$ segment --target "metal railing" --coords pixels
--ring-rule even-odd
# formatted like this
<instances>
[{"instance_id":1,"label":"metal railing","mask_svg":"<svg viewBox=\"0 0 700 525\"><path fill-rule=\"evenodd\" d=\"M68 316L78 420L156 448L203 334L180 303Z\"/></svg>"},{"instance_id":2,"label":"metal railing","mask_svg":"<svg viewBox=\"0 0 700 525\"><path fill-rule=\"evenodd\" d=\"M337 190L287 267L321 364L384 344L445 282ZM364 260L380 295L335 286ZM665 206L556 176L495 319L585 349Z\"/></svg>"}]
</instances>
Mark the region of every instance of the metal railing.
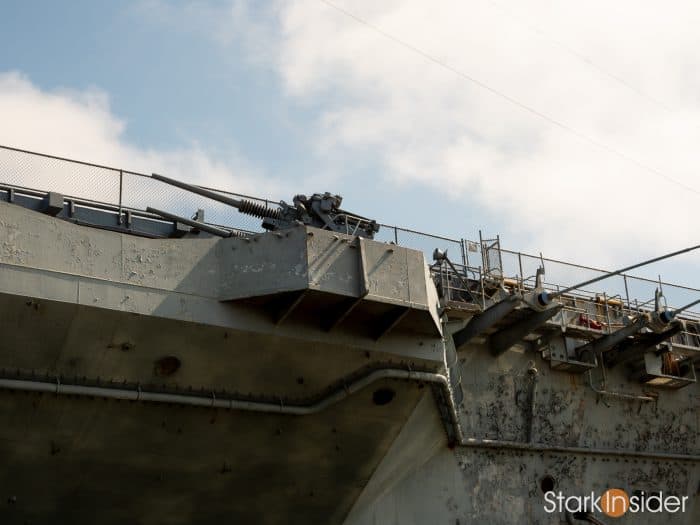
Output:
<instances>
[{"instance_id":1,"label":"metal railing","mask_svg":"<svg viewBox=\"0 0 700 525\"><path fill-rule=\"evenodd\" d=\"M142 173L4 146L0 146L0 184L26 189L58 192L69 198L109 205L126 210L145 211L148 206L165 210L178 215L189 217L199 209L205 210L205 223L248 232L262 232L259 219L240 213L236 209L216 201L161 182ZM209 188L224 195L251 200L269 207L277 204L265 199Z\"/></svg>"},{"instance_id":2,"label":"metal railing","mask_svg":"<svg viewBox=\"0 0 700 525\"><path fill-rule=\"evenodd\" d=\"M168 185L142 173L0 145L0 184L33 190L57 192L71 198L142 212L149 206L183 216L190 216L199 209L205 210L205 223L248 232L263 232L260 221L220 202ZM374 239L423 251L430 262L434 248L447 249L451 260L462 267L466 275L472 276L479 280L490 279L511 280L522 288L533 287L537 267L544 265L546 272L546 285L551 290L557 290L606 272L605 270L527 254L501 248L499 239L476 241L446 237L395 226L382 224ZM577 292L591 296L619 297L628 311L648 308L649 300L653 301L655 288L661 284L670 307L685 304L700 296L700 289L624 274L603 281L601 290ZM276 202L247 195L209 188L223 195L248 199L269 207L277 206ZM685 311L683 316L700 320L700 312Z\"/></svg>"}]
</instances>

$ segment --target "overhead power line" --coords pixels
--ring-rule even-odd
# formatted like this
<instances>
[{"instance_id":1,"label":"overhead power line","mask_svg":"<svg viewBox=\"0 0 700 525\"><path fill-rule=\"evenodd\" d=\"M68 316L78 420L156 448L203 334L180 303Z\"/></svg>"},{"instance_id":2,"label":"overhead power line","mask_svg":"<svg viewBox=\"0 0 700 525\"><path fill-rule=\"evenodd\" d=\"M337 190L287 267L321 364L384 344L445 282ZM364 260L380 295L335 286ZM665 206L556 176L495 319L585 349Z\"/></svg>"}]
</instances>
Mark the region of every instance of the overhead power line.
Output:
<instances>
[{"instance_id":1,"label":"overhead power line","mask_svg":"<svg viewBox=\"0 0 700 525\"><path fill-rule=\"evenodd\" d=\"M412 44L388 32L359 16L327 0L318 0L357 22L380 34L387 39L419 55L429 61L472 83L498 97L503 99L525 111L536 116L594 146L629 162L686 190L699 195L700 191L629 155L590 136L573 128L566 124L494 88L482 81L438 58L426 52Z\"/></svg>"},{"instance_id":2,"label":"overhead power line","mask_svg":"<svg viewBox=\"0 0 700 525\"><path fill-rule=\"evenodd\" d=\"M492 0L484 0L495 8L530 31L536 34L542 39L550 42L564 50L585 64L590 68L596 71L633 92L640 97L657 105L669 113L675 113L676 110L667 104L638 88L623 78L609 71L595 62L589 57L580 52L563 42L553 37L549 34L539 27L530 23L519 16L508 11L507 8Z\"/></svg>"}]
</instances>

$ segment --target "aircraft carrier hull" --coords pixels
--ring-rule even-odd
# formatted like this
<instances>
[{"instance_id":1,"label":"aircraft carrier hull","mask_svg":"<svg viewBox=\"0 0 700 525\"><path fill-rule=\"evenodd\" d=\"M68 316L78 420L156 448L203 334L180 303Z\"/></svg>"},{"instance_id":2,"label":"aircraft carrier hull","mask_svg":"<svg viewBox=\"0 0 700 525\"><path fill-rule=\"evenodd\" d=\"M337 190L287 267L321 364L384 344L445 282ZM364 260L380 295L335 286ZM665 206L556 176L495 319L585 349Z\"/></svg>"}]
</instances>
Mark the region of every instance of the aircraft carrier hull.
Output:
<instances>
[{"instance_id":1,"label":"aircraft carrier hull","mask_svg":"<svg viewBox=\"0 0 700 525\"><path fill-rule=\"evenodd\" d=\"M679 389L657 389L653 396L620 368L610 370L603 390L597 377L571 369L563 371L539 339L521 339L498 350L497 344L533 317L554 325L563 314L518 309L511 323L456 346L454 335L468 324L470 316L449 314L419 251L304 226L242 238L188 237L177 239L153 239L83 226L0 201L0 510L3 523L98 523L189 524L252 523L447 524L572 523L582 518L571 513L545 510L544 493L586 494L611 488L686 496L685 512L628 514L615 522L692 524L698 521L700 393L694 379Z\"/></svg>"}]
</instances>

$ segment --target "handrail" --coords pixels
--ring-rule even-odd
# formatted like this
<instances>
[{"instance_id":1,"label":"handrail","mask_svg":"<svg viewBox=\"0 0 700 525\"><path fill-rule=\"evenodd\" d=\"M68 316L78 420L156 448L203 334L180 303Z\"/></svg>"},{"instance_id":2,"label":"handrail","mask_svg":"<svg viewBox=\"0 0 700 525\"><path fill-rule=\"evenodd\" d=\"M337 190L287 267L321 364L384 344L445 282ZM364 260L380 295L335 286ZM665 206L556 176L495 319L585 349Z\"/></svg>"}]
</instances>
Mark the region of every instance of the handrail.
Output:
<instances>
[{"instance_id":1,"label":"handrail","mask_svg":"<svg viewBox=\"0 0 700 525\"><path fill-rule=\"evenodd\" d=\"M120 187L118 202L109 203L77 196L73 197L85 201L90 200L97 205L104 204L115 204L121 208L145 212L146 205L137 207L122 200L121 186L122 178L126 176L133 176L149 180L153 180L150 175L129 170L125 170L110 166L54 155L41 153L26 149L4 145L0 145L0 151L4 150L38 158L50 159L77 165L107 170L115 177L119 177ZM465 265L454 264L459 267L463 267L469 272L475 275L484 273L482 268L468 264L467 246L476 246L480 251L484 248L479 242L466 239L459 239L423 232L413 229L396 226L381 224L385 232L393 233L394 237L393 241L406 246L412 246L411 241L399 242L399 234L404 234L410 236L419 236L425 241L434 242L433 248L443 242L453 243L460 252ZM526 258L532 261L562 265L567 268L606 273L604 269L524 253L502 248L498 246L499 253L516 256L520 265L519 271L522 272L522 260ZM700 289L689 286L656 280L621 272L620 276L623 280L664 286L680 292L696 292L700 293ZM268 199L202 186L197 187L227 196L238 197L256 200L262 202L271 203ZM700 312L685 311L687 315L700 317ZM21 185L7 184L14 187L27 187L23 180ZM518 274L514 274L522 283L527 281ZM630 297L627 296L628 307L632 307ZM506 268L502 268L505 277L513 277L506 274ZM216 226L230 227L232 225L216 224ZM158 208L158 203L147 203ZM4 178L0 171L0 182ZM249 229L236 226L236 229ZM47 191L52 188L42 188Z\"/></svg>"}]
</instances>

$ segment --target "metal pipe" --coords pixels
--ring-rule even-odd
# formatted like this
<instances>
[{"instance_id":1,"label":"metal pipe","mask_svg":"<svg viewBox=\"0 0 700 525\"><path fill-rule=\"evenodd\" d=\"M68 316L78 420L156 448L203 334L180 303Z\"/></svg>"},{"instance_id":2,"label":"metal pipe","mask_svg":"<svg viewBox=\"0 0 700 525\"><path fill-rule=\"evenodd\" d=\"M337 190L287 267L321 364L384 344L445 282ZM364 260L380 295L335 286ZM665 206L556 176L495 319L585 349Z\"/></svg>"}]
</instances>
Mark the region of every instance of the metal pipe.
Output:
<instances>
[{"instance_id":1,"label":"metal pipe","mask_svg":"<svg viewBox=\"0 0 700 525\"><path fill-rule=\"evenodd\" d=\"M308 405L285 405L281 403L274 403L218 398L213 394L209 396L164 393L145 391L139 388L131 389L63 384L59 381L55 382L0 378L0 389L40 392L61 395L75 395L147 402L183 404L193 406L294 415L307 415L319 412L377 381L384 379L411 380L438 384L447 394L448 406L460 446L472 448L506 449L530 452L612 456L633 458L689 461L700 462L700 456L696 455L577 447L571 447L465 437L458 418L448 379L443 375L435 373L410 371L401 369L383 369L371 372L367 375L347 385L314 404Z\"/></svg>"},{"instance_id":2,"label":"metal pipe","mask_svg":"<svg viewBox=\"0 0 700 525\"><path fill-rule=\"evenodd\" d=\"M543 304L548 304L553 299L571 291L608 278L639 267L666 259L678 255L692 251L700 248L700 245L696 245L691 247L680 250L635 264L606 274L563 289L555 292L551 293L545 291L540 294L541 301L547 301Z\"/></svg>"},{"instance_id":3,"label":"metal pipe","mask_svg":"<svg viewBox=\"0 0 700 525\"><path fill-rule=\"evenodd\" d=\"M533 435L535 415L536 397L538 378L538 370L533 362L528 369L528 373L530 377L531 383L529 414L527 434L527 443L533 443Z\"/></svg>"},{"instance_id":4,"label":"metal pipe","mask_svg":"<svg viewBox=\"0 0 700 525\"><path fill-rule=\"evenodd\" d=\"M552 446L548 445L486 439L464 438L459 443L460 446L467 447L497 449L506 449L540 453L555 453L610 456L628 458L672 460L700 462L700 456L694 455L668 453L635 451L614 449L603 449L580 447Z\"/></svg>"},{"instance_id":5,"label":"metal pipe","mask_svg":"<svg viewBox=\"0 0 700 525\"><path fill-rule=\"evenodd\" d=\"M147 207L146 211L170 220L181 223L206 232L223 237L230 237L235 236L235 233L231 230L219 228L205 223L176 215L169 212L150 207Z\"/></svg>"},{"instance_id":6,"label":"metal pipe","mask_svg":"<svg viewBox=\"0 0 700 525\"><path fill-rule=\"evenodd\" d=\"M439 374L398 369L382 369L376 370L338 390L314 404L306 405L286 405L282 403L272 403L226 398L217 398L214 393L208 396L145 391L138 387L134 389L111 387L66 384L59 381L54 382L19 379L0 378L0 388L4 389L51 393L58 395L75 395L123 400L178 404L202 407L296 415L308 415L317 413L375 382L384 379L401 379L437 383L447 387L447 379Z\"/></svg>"},{"instance_id":7,"label":"metal pipe","mask_svg":"<svg viewBox=\"0 0 700 525\"><path fill-rule=\"evenodd\" d=\"M669 323L674 319L676 315L689 308L697 304L700 304L700 299L692 302L680 308L676 309L672 312L668 310L664 310L660 315L661 320L665 323Z\"/></svg>"},{"instance_id":8,"label":"metal pipe","mask_svg":"<svg viewBox=\"0 0 700 525\"><path fill-rule=\"evenodd\" d=\"M650 396L634 394L630 394L611 391L596 388L593 384L591 371L589 368L588 373L588 380L589 386L595 393L603 396L620 398L624 399L645 401L649 402L658 400L655 398Z\"/></svg>"}]
</instances>

